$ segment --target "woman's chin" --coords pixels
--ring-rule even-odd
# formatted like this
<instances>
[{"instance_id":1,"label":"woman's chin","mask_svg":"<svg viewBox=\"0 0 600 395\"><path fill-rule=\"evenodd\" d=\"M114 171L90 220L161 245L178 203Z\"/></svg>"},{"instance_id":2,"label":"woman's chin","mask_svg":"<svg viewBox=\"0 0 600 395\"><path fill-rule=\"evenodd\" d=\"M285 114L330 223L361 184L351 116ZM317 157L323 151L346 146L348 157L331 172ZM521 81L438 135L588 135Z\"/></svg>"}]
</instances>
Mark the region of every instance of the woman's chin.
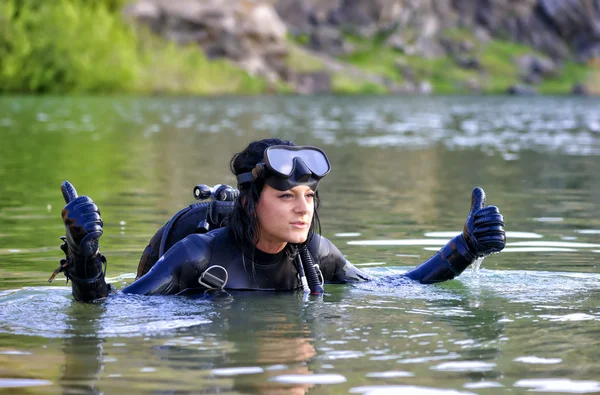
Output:
<instances>
[{"instance_id":1,"label":"woman's chin","mask_svg":"<svg viewBox=\"0 0 600 395\"><path fill-rule=\"evenodd\" d=\"M307 234L297 235L293 235L289 237L288 241L289 243L298 244L304 243L307 239L308 234L306 233Z\"/></svg>"}]
</instances>

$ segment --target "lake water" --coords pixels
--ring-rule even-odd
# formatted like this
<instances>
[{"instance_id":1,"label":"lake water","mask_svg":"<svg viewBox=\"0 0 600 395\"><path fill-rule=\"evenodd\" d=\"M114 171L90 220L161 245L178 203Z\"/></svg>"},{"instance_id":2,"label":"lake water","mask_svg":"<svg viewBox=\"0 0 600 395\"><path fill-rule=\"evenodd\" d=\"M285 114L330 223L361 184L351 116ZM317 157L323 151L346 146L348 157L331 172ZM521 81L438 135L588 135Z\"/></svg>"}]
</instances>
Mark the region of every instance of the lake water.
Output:
<instances>
[{"instance_id":1,"label":"lake water","mask_svg":"<svg viewBox=\"0 0 600 395\"><path fill-rule=\"evenodd\" d=\"M533 391L567 393L600 393L600 99L564 97L244 97L240 98L0 97L0 393L145 394L221 393L226 394L517 394ZM508 243L504 252L487 258L478 271L468 270L457 279L441 284L390 287L366 283L358 286L328 285L324 297L304 299L301 294L229 294L213 299L114 295L98 305L74 302L61 274L50 286L46 281L62 256L59 237L65 233L59 215L64 204L59 187L66 178L100 206L105 225L100 247L108 259L108 277L119 288L132 281L142 251L155 231L180 209L193 202L192 189L195 184L235 183L228 169L228 160L251 140L274 136L325 149L334 169L320 185L322 234L331 239L352 262L375 276L401 273L425 260L461 229L469 209L472 187L484 187L490 204L498 205L505 217Z\"/></svg>"}]
</instances>

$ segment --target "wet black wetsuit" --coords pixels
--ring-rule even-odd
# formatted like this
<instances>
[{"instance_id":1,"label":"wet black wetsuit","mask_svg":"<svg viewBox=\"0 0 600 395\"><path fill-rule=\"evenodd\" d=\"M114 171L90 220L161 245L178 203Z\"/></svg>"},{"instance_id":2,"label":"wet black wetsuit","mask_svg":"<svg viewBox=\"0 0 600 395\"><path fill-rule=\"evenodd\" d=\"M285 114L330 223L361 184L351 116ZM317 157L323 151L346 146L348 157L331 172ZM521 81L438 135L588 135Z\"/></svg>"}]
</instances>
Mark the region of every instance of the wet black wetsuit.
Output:
<instances>
[{"instance_id":1,"label":"wet black wetsuit","mask_svg":"<svg viewBox=\"0 0 600 395\"><path fill-rule=\"evenodd\" d=\"M223 219L230 208L227 201L213 206L204 204L193 205L183 210L157 232L144 252L138 268L138 279L123 289L123 293L151 295L171 295L222 287L227 290L250 290L289 291L302 288L294 258L287 253L267 254L253 247L243 254L240 246L231 238L228 227L222 227L207 233L195 233L199 228L199 218L209 219L213 227L223 226ZM99 250L98 240L102 233L102 221L97 207L88 196L77 197L74 191L63 194L68 202L62 212L66 230L65 241L61 247L67 256L49 280L62 271L72 284L74 299L87 302L107 297L111 288L105 281L104 265L106 260ZM434 255L414 269L404 274L383 280L395 283L395 279L414 280L424 284L442 282L456 277L477 259L502 250L506 242L503 218L495 206L485 206L485 194L481 188L474 188L471 209L462 233L452 239ZM353 266L329 240L319 235L313 235L308 246L309 256L301 258L306 262L313 261L319 268L325 283L349 283L372 280L371 276Z\"/></svg>"},{"instance_id":2,"label":"wet black wetsuit","mask_svg":"<svg viewBox=\"0 0 600 395\"><path fill-rule=\"evenodd\" d=\"M192 234L172 246L163 257L159 259L150 271L122 290L125 293L152 295L156 294L165 295L177 294L189 291L207 289L199 284L199 278L208 268L217 265L224 267L228 273L228 279L224 289L235 290L253 290L288 291L301 288L297 270L292 257L284 251L277 254L267 254L257 249L243 254L230 237L227 228L221 228L205 234ZM314 235L309 244L309 250L314 260L318 265L326 283L348 283L371 280L372 277L353 266L329 240L319 235ZM464 270L475 259L466 250L460 254L468 254L469 259L462 259L459 265L453 264L439 253L416 268L403 275L408 278L426 283L445 281L454 277Z\"/></svg>"}]
</instances>

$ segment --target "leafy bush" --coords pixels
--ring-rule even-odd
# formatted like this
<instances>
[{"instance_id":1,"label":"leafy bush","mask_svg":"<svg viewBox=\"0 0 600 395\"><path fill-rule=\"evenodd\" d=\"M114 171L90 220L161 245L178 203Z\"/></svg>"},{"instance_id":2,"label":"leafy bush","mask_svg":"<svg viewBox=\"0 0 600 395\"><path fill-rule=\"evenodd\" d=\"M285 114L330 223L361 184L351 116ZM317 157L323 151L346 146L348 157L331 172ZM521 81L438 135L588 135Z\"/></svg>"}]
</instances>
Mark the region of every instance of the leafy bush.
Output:
<instances>
[{"instance_id":1,"label":"leafy bush","mask_svg":"<svg viewBox=\"0 0 600 395\"><path fill-rule=\"evenodd\" d=\"M139 33L122 21L121 10L125 0L5 0L0 3L0 92L65 93L139 92L144 93L256 93L265 90L265 81L250 76L244 71L226 61L211 62L207 60L199 48L180 48L140 29Z\"/></svg>"}]
</instances>

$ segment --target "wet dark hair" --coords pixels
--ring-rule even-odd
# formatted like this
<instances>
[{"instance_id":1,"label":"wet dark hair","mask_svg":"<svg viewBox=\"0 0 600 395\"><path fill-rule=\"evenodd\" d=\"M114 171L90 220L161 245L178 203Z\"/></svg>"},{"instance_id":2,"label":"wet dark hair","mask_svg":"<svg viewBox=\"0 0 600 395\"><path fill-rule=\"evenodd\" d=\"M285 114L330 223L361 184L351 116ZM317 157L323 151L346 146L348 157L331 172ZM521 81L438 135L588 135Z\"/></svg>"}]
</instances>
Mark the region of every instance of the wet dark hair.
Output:
<instances>
[{"instance_id":1,"label":"wet dark hair","mask_svg":"<svg viewBox=\"0 0 600 395\"><path fill-rule=\"evenodd\" d=\"M260 178L253 182L238 186L240 194L231 213L227 226L230 234L242 251L254 251L257 241L260 237L260 232L256 208L259 202L261 193L265 185L264 178ZM274 138L252 141L243 151L234 155L230 162L230 169L234 175L251 172L257 164L263 160L265 148L275 145L296 146L294 142ZM301 247L309 242L314 234L321 232L318 210L320 203L318 192L315 192L315 204L313 216L306 241L301 244L288 243L286 247L288 254L295 254L296 249Z\"/></svg>"}]
</instances>

